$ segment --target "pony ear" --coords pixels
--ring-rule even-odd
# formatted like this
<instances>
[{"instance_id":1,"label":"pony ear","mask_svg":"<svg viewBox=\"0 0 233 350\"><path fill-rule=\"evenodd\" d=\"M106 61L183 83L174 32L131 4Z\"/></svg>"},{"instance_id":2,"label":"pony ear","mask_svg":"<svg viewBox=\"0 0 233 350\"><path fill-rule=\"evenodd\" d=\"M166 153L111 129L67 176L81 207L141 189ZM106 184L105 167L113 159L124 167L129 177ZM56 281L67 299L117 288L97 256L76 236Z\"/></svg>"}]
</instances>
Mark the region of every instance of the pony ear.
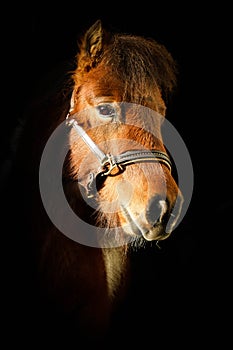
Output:
<instances>
[{"instance_id":1,"label":"pony ear","mask_svg":"<svg viewBox=\"0 0 233 350\"><path fill-rule=\"evenodd\" d=\"M93 67L97 65L102 55L104 48L105 44L109 41L110 35L107 31L104 30L102 24L101 20L97 20L86 32L83 38L81 43L80 52L78 58L78 67L87 71L89 71Z\"/></svg>"},{"instance_id":2,"label":"pony ear","mask_svg":"<svg viewBox=\"0 0 233 350\"><path fill-rule=\"evenodd\" d=\"M83 48L85 49L86 53L90 55L93 59L97 57L101 54L103 46L104 32L101 20L97 20L87 31L84 37L83 44Z\"/></svg>"}]
</instances>

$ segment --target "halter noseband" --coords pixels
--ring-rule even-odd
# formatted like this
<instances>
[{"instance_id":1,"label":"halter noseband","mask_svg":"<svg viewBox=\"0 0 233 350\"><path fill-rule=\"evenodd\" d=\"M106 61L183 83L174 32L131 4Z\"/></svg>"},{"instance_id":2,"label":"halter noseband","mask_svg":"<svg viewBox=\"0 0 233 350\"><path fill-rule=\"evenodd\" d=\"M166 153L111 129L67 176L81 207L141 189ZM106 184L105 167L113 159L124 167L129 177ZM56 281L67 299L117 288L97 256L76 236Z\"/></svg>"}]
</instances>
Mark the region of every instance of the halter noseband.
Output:
<instances>
[{"instance_id":1,"label":"halter noseband","mask_svg":"<svg viewBox=\"0 0 233 350\"><path fill-rule=\"evenodd\" d=\"M95 175L94 173L90 173L90 178L89 182L87 186L87 195L89 198L94 197L93 191L94 189L94 182L100 175L103 180L105 176L114 176L124 171L125 166L132 164L144 162L157 162L162 163L168 167L169 171L171 171L171 163L170 159L167 154L161 151L155 150L130 150L122 153L118 155L106 154L97 146L84 130L73 117L70 120L70 110L66 117L67 121L67 125L73 127L77 133L87 145L90 149L95 155L99 161L101 166L101 170Z\"/></svg>"}]
</instances>

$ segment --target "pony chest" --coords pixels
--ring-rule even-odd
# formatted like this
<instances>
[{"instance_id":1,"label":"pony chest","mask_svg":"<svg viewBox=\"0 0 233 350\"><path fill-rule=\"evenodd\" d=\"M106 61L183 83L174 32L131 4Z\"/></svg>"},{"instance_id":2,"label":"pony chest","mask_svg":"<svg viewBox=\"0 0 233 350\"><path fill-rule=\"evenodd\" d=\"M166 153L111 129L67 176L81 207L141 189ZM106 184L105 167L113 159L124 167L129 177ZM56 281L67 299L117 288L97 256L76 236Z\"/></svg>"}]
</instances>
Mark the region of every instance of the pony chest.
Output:
<instances>
[{"instance_id":1,"label":"pony chest","mask_svg":"<svg viewBox=\"0 0 233 350\"><path fill-rule=\"evenodd\" d=\"M103 249L103 255L106 277L106 279L108 294L111 299L113 299L120 293L120 289L125 285L126 276L128 264L127 265L126 253L121 249L117 248L113 248L111 249Z\"/></svg>"}]
</instances>

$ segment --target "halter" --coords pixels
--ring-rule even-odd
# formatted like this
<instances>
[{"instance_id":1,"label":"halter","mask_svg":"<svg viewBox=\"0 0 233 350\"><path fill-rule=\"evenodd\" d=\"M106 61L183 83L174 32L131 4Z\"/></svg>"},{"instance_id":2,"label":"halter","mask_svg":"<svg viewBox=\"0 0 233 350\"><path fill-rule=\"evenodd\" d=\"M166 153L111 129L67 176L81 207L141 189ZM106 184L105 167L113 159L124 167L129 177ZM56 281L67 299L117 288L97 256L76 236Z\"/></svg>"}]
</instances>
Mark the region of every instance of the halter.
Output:
<instances>
[{"instance_id":1,"label":"halter","mask_svg":"<svg viewBox=\"0 0 233 350\"><path fill-rule=\"evenodd\" d=\"M150 162L163 163L169 170L171 173L171 163L170 159L167 154L161 151L155 150L130 150L122 153L118 155L113 155L110 153L104 153L94 142L88 135L85 131L78 123L76 119L74 119L75 113L70 120L71 112L73 109L73 102L71 98L71 106L70 110L67 115L66 119L68 127L73 127L77 133L95 155L99 162L101 167L97 174L90 173L90 177L89 181L87 185L87 197L90 198L94 197L94 186L95 180L97 183L97 178L104 180L108 176L115 176L124 171L126 166L132 164L146 162Z\"/></svg>"}]
</instances>

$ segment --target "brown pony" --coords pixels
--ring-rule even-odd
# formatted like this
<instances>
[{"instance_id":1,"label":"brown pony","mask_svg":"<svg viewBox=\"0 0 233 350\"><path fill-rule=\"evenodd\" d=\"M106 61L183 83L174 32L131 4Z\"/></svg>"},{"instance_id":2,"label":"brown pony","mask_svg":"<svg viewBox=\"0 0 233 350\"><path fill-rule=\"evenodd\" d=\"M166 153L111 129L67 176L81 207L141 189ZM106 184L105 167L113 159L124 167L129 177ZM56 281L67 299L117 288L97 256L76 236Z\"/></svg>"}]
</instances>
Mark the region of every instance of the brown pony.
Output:
<instances>
[{"instance_id":1,"label":"brown pony","mask_svg":"<svg viewBox=\"0 0 233 350\"><path fill-rule=\"evenodd\" d=\"M169 237L174 229L180 213L183 199L172 172L172 162L163 143L161 132L161 126L166 113L166 102L176 83L176 65L167 49L153 40L131 35L113 34L103 29L101 21L96 21L81 39L75 66L66 73L66 79L56 91L52 90L42 99L34 100L27 112L28 117L24 126L22 141L19 148L16 168L20 182L19 197L24 199L20 216L30 249L31 263L35 268L36 284L41 304L58 318L58 322L70 322L79 336L94 339L106 336L114 313L126 296L130 281L130 250L136 251L151 241L158 242Z\"/></svg>"}]
</instances>

